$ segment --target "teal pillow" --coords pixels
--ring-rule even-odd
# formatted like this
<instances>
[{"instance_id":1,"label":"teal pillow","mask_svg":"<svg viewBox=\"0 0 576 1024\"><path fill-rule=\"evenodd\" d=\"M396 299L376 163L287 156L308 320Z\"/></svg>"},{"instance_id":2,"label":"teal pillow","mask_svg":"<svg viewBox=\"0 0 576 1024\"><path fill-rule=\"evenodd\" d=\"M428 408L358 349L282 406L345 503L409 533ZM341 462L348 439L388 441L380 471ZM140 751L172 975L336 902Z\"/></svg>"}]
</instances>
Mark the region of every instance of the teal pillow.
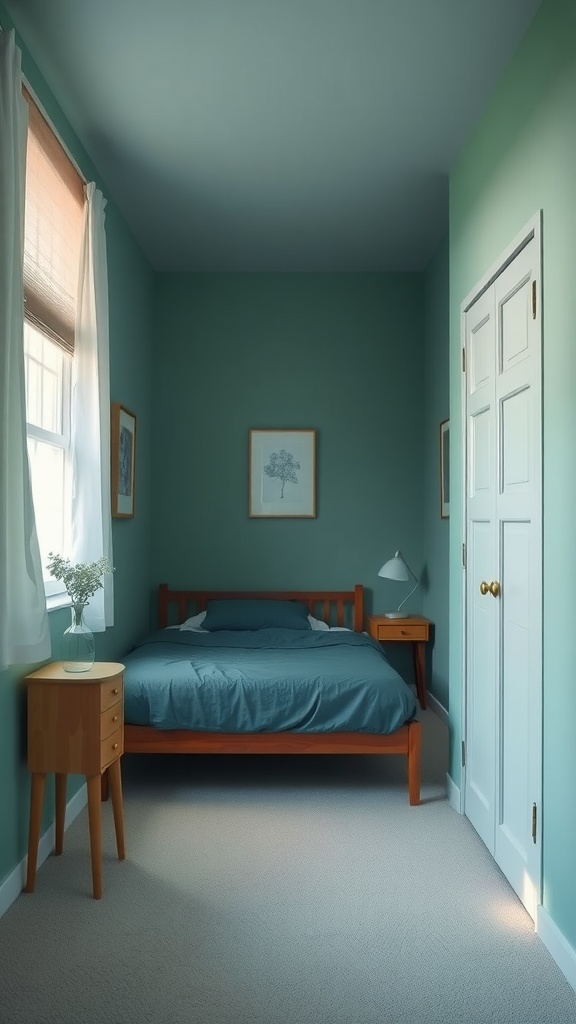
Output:
<instances>
[{"instance_id":1,"label":"teal pillow","mask_svg":"<svg viewBox=\"0 0 576 1024\"><path fill-rule=\"evenodd\" d=\"M280 628L300 630L310 628L307 605L299 601L264 599L224 599L208 601L206 615L201 628L211 631L224 630L255 630L265 628Z\"/></svg>"}]
</instances>

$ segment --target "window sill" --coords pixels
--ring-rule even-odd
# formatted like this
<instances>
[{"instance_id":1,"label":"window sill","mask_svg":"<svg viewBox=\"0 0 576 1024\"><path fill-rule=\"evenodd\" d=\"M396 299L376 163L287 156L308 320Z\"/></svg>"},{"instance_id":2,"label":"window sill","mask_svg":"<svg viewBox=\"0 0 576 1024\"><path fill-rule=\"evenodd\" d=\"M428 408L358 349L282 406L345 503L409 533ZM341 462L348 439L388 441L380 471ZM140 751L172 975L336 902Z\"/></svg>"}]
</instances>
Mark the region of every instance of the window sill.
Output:
<instances>
[{"instance_id":1,"label":"window sill","mask_svg":"<svg viewBox=\"0 0 576 1024\"><path fill-rule=\"evenodd\" d=\"M52 595L46 597L46 604L48 612L62 608L71 606L71 599L67 593L63 593L61 594Z\"/></svg>"}]
</instances>

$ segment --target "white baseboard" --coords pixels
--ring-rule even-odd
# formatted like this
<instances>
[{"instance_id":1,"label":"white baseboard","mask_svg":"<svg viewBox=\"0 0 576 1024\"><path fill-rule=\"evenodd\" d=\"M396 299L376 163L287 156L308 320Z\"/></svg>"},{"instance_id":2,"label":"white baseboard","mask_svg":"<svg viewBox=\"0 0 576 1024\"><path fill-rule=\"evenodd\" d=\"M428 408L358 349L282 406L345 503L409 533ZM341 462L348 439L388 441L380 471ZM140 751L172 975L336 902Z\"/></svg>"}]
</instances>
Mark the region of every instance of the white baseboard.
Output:
<instances>
[{"instance_id":1,"label":"white baseboard","mask_svg":"<svg viewBox=\"0 0 576 1024\"><path fill-rule=\"evenodd\" d=\"M447 728L449 724L449 715L447 710L433 694L428 691L426 694L426 700L427 704L430 708L443 723Z\"/></svg>"},{"instance_id":2,"label":"white baseboard","mask_svg":"<svg viewBox=\"0 0 576 1024\"><path fill-rule=\"evenodd\" d=\"M446 786L448 799L449 803L458 813L462 813L462 801L461 790L454 782L449 773L447 773L446 780Z\"/></svg>"},{"instance_id":3,"label":"white baseboard","mask_svg":"<svg viewBox=\"0 0 576 1024\"><path fill-rule=\"evenodd\" d=\"M576 991L576 952L546 911L540 904L537 908L536 921L536 932L573 989Z\"/></svg>"},{"instance_id":4,"label":"white baseboard","mask_svg":"<svg viewBox=\"0 0 576 1024\"><path fill-rule=\"evenodd\" d=\"M26 855L0 886L0 918L20 894L25 884L27 865L27 857ZM66 830L87 803L87 791L85 783L67 803L65 815L65 828ZM38 849L38 868L54 850L55 836L55 827L53 823L40 838Z\"/></svg>"}]
</instances>

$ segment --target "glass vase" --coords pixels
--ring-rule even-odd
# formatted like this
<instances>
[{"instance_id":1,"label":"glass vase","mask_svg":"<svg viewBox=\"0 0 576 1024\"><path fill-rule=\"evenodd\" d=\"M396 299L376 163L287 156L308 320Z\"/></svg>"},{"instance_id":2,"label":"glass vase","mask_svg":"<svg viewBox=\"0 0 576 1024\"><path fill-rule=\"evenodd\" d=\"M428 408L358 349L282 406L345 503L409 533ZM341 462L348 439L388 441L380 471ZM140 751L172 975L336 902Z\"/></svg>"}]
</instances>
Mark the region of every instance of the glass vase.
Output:
<instances>
[{"instance_id":1,"label":"glass vase","mask_svg":"<svg viewBox=\"0 0 576 1024\"><path fill-rule=\"evenodd\" d=\"M93 665L95 660L95 643L93 634L84 622L85 603L73 603L71 607L72 620L70 625L63 633L61 653L62 664L65 671L75 673L88 671Z\"/></svg>"}]
</instances>

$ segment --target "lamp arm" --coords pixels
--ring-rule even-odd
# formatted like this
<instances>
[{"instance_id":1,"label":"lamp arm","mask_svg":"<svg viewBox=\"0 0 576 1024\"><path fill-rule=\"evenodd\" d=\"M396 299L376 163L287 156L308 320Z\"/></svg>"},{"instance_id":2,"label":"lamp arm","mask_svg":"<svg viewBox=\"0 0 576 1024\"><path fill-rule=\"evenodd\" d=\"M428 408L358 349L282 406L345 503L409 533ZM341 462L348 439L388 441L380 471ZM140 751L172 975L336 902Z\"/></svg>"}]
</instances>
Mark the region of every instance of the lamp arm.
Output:
<instances>
[{"instance_id":1,"label":"lamp arm","mask_svg":"<svg viewBox=\"0 0 576 1024\"><path fill-rule=\"evenodd\" d=\"M405 603L406 603L418 587L419 583L418 579L416 579L416 581L415 585L409 593L403 600L398 607L398 611L400 611Z\"/></svg>"}]
</instances>

